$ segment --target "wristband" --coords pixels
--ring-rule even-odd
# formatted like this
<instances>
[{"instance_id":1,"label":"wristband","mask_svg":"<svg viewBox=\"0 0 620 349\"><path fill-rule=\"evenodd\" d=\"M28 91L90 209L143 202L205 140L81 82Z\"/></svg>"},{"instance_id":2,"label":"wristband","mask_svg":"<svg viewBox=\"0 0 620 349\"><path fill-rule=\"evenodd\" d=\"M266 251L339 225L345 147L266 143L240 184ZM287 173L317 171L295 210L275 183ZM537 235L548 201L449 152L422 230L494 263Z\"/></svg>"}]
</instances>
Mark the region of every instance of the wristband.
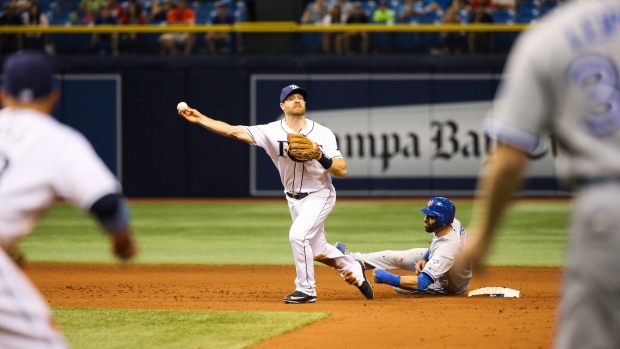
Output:
<instances>
[{"instance_id":1,"label":"wristband","mask_svg":"<svg viewBox=\"0 0 620 349\"><path fill-rule=\"evenodd\" d=\"M402 278L398 275L392 274L384 270L379 269L375 269L375 276L376 280L374 280L378 283L381 283L388 284L395 287L400 287L400 278Z\"/></svg>"},{"instance_id":2,"label":"wristband","mask_svg":"<svg viewBox=\"0 0 620 349\"><path fill-rule=\"evenodd\" d=\"M321 158L317 160L325 169L329 169L332 165L333 161L331 158L327 157L326 157L324 153L322 153Z\"/></svg>"}]
</instances>

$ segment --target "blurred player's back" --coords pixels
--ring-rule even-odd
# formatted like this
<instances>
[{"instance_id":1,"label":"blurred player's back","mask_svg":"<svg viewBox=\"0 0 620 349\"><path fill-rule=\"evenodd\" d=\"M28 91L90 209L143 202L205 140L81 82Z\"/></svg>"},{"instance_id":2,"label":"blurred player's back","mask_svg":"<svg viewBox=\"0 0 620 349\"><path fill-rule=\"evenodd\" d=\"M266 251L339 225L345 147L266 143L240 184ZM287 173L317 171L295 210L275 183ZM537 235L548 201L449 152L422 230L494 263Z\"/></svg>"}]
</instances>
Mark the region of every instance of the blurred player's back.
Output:
<instances>
[{"instance_id":1,"label":"blurred player's back","mask_svg":"<svg viewBox=\"0 0 620 349\"><path fill-rule=\"evenodd\" d=\"M517 43L507 66L510 82L500 89L498 108L494 112L493 117L534 135L541 131L553 131L559 140L560 154L558 161L558 169L560 177L578 180L620 174L620 135L616 132L620 127L620 83L618 75L620 64L620 2L613 0L577 0L560 7L535 28L523 34ZM523 95L518 99L504 97L509 95ZM522 76L522 79L512 79L511 76Z\"/></svg>"},{"instance_id":2,"label":"blurred player's back","mask_svg":"<svg viewBox=\"0 0 620 349\"><path fill-rule=\"evenodd\" d=\"M103 194L117 191L117 181L94 152L85 138L79 133L55 120L49 116L30 109L20 108L6 108L0 111L0 161L6 169L0 176L0 204L3 208L0 212L0 236L2 246L6 248L19 238L28 233L38 218L40 211L46 210L54 201L58 195L65 196L73 200L86 210Z\"/></svg>"},{"instance_id":3,"label":"blurred player's back","mask_svg":"<svg viewBox=\"0 0 620 349\"><path fill-rule=\"evenodd\" d=\"M571 229L561 301L557 341L557 348L620 348L620 277L617 271L620 267L620 136L620 2L615 0L575 0L557 10L537 26L520 37L511 54L507 68L506 79L499 90L498 99L487 125L488 136L503 144L487 163L488 174L478 186L488 193L482 204L487 210L481 211L472 224L484 238L469 246L468 259L476 261L487 247L486 241L496 229L496 217L500 217L511 193L498 188L516 188L520 173L524 172L526 156L539 146L541 134L551 133L556 136L559 152L557 162L559 175L567 181L574 193L573 210L570 225Z\"/></svg>"}]
</instances>

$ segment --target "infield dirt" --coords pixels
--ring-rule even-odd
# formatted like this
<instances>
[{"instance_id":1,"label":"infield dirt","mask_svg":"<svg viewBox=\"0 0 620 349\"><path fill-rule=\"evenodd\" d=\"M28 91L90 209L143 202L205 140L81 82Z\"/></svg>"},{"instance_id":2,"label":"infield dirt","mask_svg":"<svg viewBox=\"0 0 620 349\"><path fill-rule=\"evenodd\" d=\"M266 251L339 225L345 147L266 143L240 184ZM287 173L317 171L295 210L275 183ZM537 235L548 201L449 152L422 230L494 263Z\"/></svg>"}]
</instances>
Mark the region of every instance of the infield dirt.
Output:
<instances>
[{"instance_id":1,"label":"infield dirt","mask_svg":"<svg viewBox=\"0 0 620 349\"><path fill-rule=\"evenodd\" d=\"M395 293L389 286L373 284L375 291L375 300L367 301L356 288L345 283L333 269L321 266L316 268L318 298L316 304L288 305L283 303L282 298L294 290L295 271L293 266L236 266L116 265L30 263L24 269L52 306L145 309L282 311L318 311L332 313L328 318L297 330L273 338L257 345L252 348L354 348L358 349L399 348L549 348L552 344L560 285L561 268L490 268L483 274L475 275L469 290L486 286L501 286L521 290L521 298L504 298L418 295L406 296Z\"/></svg>"}]
</instances>

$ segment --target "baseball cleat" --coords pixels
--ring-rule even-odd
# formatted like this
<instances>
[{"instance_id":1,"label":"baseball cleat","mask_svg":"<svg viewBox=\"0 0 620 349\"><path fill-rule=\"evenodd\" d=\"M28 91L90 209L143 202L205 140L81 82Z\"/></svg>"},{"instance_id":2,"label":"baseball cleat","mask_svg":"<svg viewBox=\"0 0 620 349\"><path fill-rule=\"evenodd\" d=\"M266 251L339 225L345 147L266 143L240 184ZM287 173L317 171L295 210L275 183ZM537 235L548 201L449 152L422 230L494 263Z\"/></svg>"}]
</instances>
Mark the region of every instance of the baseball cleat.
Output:
<instances>
[{"instance_id":1,"label":"baseball cleat","mask_svg":"<svg viewBox=\"0 0 620 349\"><path fill-rule=\"evenodd\" d=\"M343 243L337 242L334 245L337 249L345 255L348 255L352 253L348 250L348 248Z\"/></svg>"},{"instance_id":2,"label":"baseball cleat","mask_svg":"<svg viewBox=\"0 0 620 349\"><path fill-rule=\"evenodd\" d=\"M365 297L370 300L374 299L374 291L372 286L366 277L365 273L366 269L366 268L363 262L359 261L358 262L362 269L363 276L364 280L363 282L358 288Z\"/></svg>"},{"instance_id":3,"label":"baseball cleat","mask_svg":"<svg viewBox=\"0 0 620 349\"><path fill-rule=\"evenodd\" d=\"M283 298L284 303L291 304L316 303L316 296L312 296L304 293L300 291L295 291L295 292Z\"/></svg>"}]
</instances>

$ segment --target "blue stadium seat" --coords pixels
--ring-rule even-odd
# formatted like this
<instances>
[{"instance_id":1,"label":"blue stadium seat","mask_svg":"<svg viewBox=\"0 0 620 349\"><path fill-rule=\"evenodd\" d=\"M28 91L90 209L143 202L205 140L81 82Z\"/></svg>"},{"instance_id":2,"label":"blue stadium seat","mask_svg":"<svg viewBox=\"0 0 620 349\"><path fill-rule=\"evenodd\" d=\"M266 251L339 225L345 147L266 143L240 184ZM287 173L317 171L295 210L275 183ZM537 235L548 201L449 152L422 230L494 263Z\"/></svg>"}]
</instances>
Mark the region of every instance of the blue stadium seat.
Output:
<instances>
[{"instance_id":1,"label":"blue stadium seat","mask_svg":"<svg viewBox=\"0 0 620 349\"><path fill-rule=\"evenodd\" d=\"M375 1L371 0L370 1L362 2L361 1L363 11L367 16L369 20L372 20L372 17L374 12L377 8L377 4Z\"/></svg>"},{"instance_id":2,"label":"blue stadium seat","mask_svg":"<svg viewBox=\"0 0 620 349\"><path fill-rule=\"evenodd\" d=\"M234 12L233 12L235 19L236 22L243 22L247 21L247 10L244 1L237 1L235 4Z\"/></svg>"},{"instance_id":3,"label":"blue stadium seat","mask_svg":"<svg viewBox=\"0 0 620 349\"><path fill-rule=\"evenodd\" d=\"M475 12L470 10L462 10L458 11L457 15L462 23L464 24L468 24L472 22L475 14Z\"/></svg>"},{"instance_id":4,"label":"blue stadium seat","mask_svg":"<svg viewBox=\"0 0 620 349\"><path fill-rule=\"evenodd\" d=\"M540 12L540 2L531 0L521 0L517 2L515 21L517 23L521 23L525 24L530 23L538 19Z\"/></svg>"},{"instance_id":5,"label":"blue stadium seat","mask_svg":"<svg viewBox=\"0 0 620 349\"><path fill-rule=\"evenodd\" d=\"M49 21L51 25L65 25L70 24L70 12L68 11L64 11L60 12L53 12L51 18L49 18Z\"/></svg>"},{"instance_id":6,"label":"blue stadium seat","mask_svg":"<svg viewBox=\"0 0 620 349\"><path fill-rule=\"evenodd\" d=\"M493 19L493 22L499 24L514 24L516 15L514 11L502 10L501 10L494 9L489 11L489 13Z\"/></svg>"},{"instance_id":7,"label":"blue stadium seat","mask_svg":"<svg viewBox=\"0 0 620 349\"><path fill-rule=\"evenodd\" d=\"M196 23L199 24L205 24L210 22L210 18L214 15L216 14L216 9L213 3L204 3L197 9L196 10Z\"/></svg>"}]
</instances>

